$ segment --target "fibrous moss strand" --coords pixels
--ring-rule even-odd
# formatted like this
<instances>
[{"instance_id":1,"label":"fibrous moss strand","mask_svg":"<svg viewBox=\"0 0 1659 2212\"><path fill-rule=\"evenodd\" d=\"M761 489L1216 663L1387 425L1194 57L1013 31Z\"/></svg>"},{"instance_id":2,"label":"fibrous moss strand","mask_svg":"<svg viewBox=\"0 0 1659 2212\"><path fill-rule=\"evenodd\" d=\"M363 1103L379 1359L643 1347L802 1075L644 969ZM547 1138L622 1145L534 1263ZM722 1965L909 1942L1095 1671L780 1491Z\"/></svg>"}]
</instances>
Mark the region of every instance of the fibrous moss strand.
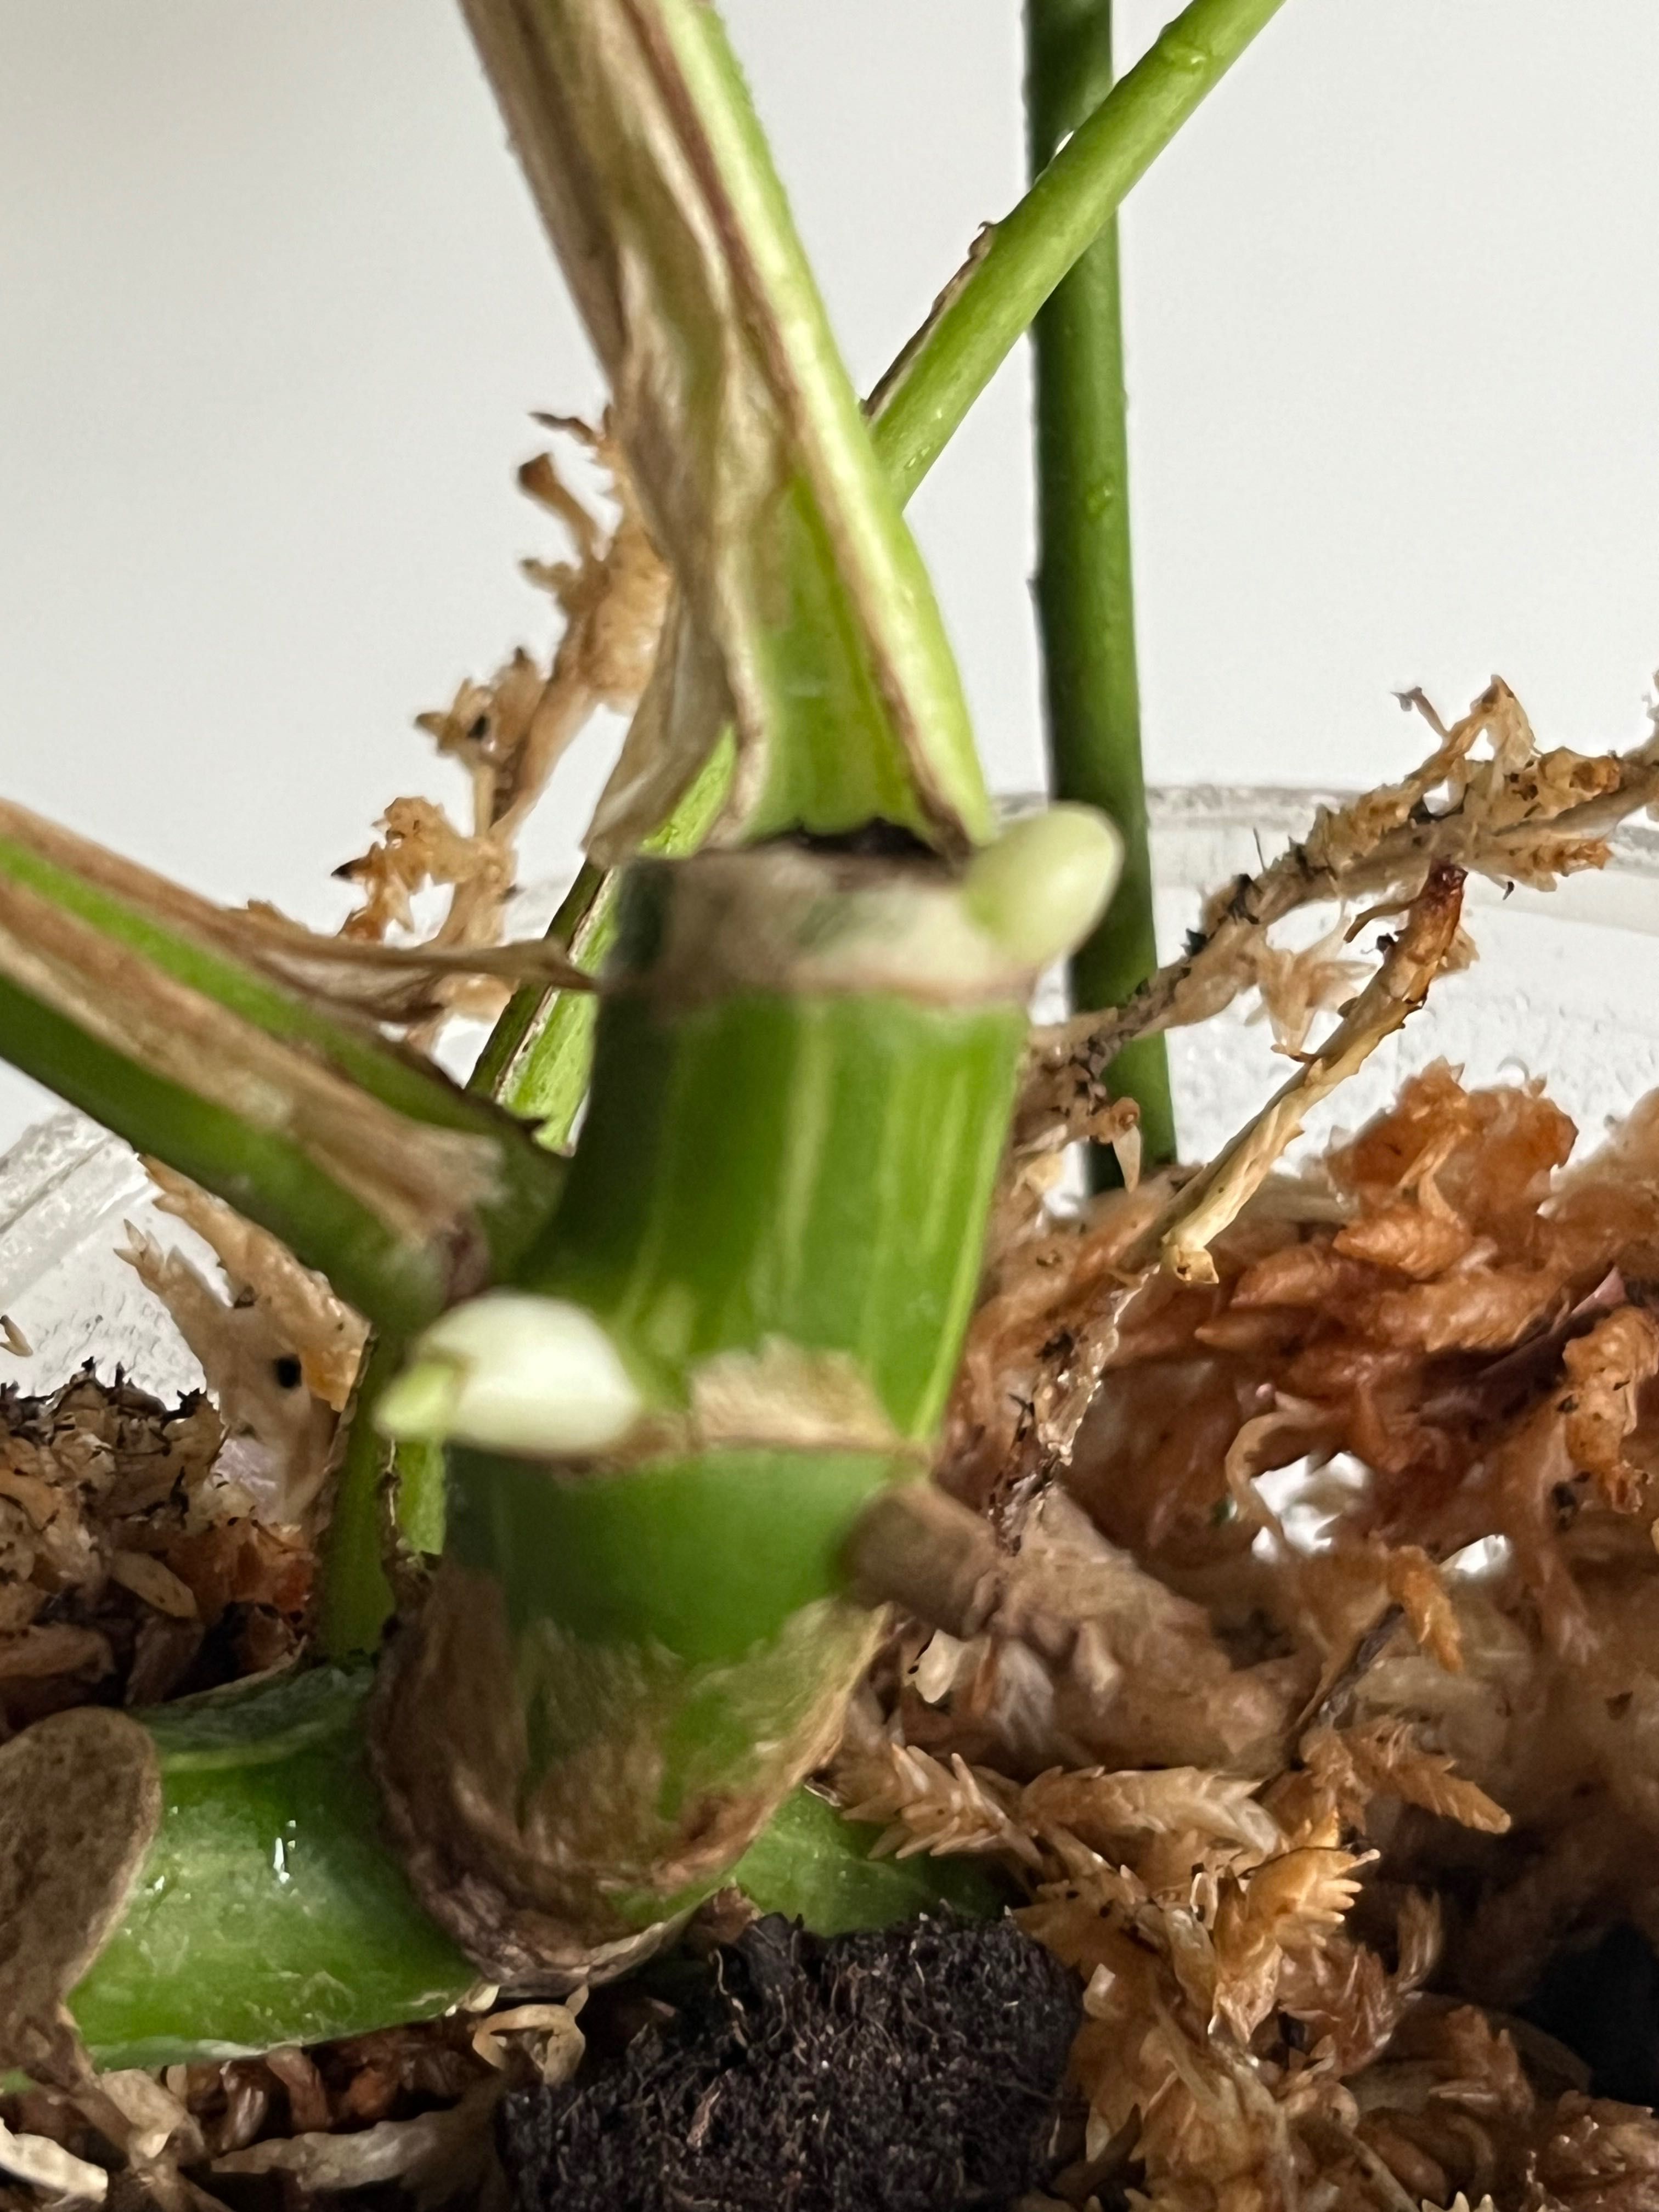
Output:
<instances>
[{"instance_id":1,"label":"fibrous moss strand","mask_svg":"<svg viewBox=\"0 0 1659 2212\"><path fill-rule=\"evenodd\" d=\"M1073 999L1079 1006L1107 1006L1124 1000L1157 965L1134 629L1119 243L1113 216L1055 291L1033 325L1039 530L1037 602L1044 659L1048 743L1055 794L1104 808L1120 825L1127 848L1120 889L1105 918L1071 963ZM1026 0L1027 100L1030 166L1041 176L1060 146L1106 99L1112 83L1111 0ZM1114 1064L1106 1079L1115 1095L1133 1097L1139 1109L1143 1157L1152 1164L1174 1157L1175 1133L1164 1041L1152 1038ZM1098 1146L1090 1164L1098 1184L1118 1180L1114 1152Z\"/></svg>"}]
</instances>

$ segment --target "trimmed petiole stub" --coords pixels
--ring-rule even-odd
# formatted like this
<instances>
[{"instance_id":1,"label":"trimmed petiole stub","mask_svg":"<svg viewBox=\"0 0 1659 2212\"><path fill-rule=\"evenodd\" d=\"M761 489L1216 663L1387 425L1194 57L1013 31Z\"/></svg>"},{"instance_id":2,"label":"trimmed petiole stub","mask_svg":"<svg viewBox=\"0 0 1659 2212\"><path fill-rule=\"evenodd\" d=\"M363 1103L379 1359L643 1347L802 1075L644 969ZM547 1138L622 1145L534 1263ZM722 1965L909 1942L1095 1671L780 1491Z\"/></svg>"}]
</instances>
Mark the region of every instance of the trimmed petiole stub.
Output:
<instances>
[{"instance_id":1,"label":"trimmed petiole stub","mask_svg":"<svg viewBox=\"0 0 1659 2212\"><path fill-rule=\"evenodd\" d=\"M1086 933L1112 888L1118 844L1101 817L1069 808L1023 823L961 868L913 848L895 856L793 840L632 870L599 1018L593 1092L560 1209L511 1288L463 1306L426 1333L380 1405L387 1425L451 1440L449 1545L422 1612L387 1654L374 1731L377 1768L412 1877L426 1906L493 1977L580 1975L626 1965L721 1880L790 1789L829 1753L878 1626L848 1589L842 1559L859 1516L890 1486L925 1474L961 1346L1027 1032L1026 1004L1036 975Z\"/></svg>"}]
</instances>

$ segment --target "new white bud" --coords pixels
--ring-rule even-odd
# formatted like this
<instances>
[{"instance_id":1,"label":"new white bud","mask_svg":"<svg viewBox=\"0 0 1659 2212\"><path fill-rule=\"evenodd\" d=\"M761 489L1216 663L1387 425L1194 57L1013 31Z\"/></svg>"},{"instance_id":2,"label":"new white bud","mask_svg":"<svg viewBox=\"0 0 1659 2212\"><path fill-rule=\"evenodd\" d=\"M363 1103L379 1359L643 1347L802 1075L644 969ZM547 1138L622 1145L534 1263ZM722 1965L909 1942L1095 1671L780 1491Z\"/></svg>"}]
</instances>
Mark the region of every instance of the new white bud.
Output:
<instances>
[{"instance_id":1,"label":"new white bud","mask_svg":"<svg viewBox=\"0 0 1659 2212\"><path fill-rule=\"evenodd\" d=\"M1101 918L1117 882L1122 855L1121 838L1112 822L1093 807L1063 802L1015 824L972 859L963 878L963 902L975 921L1015 958L1035 969L1076 949Z\"/></svg>"},{"instance_id":2,"label":"new white bud","mask_svg":"<svg viewBox=\"0 0 1659 2212\"><path fill-rule=\"evenodd\" d=\"M503 1451L565 1455L605 1450L620 1441L643 1410L641 1394L606 1331L586 1310L564 1300L498 1289L461 1304L442 1316L414 1343L410 1363L380 1396L374 1416L377 1428L394 1440L456 1441Z\"/></svg>"}]
</instances>

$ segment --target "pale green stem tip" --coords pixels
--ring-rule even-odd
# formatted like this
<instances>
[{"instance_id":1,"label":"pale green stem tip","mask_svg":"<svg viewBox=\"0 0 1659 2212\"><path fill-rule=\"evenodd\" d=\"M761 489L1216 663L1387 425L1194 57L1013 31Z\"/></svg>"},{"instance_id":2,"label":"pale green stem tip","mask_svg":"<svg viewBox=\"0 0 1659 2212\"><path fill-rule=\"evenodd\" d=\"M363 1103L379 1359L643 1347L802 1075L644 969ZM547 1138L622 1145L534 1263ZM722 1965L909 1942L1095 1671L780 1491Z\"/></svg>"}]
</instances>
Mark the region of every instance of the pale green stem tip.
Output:
<instances>
[{"instance_id":1,"label":"pale green stem tip","mask_svg":"<svg viewBox=\"0 0 1659 2212\"><path fill-rule=\"evenodd\" d=\"M1115 825L1098 809L1063 802L1014 825L973 858L962 886L964 902L977 924L1023 964L1039 969L1073 951L1089 934L1104 911L1117 880L1122 861L1122 841Z\"/></svg>"}]
</instances>

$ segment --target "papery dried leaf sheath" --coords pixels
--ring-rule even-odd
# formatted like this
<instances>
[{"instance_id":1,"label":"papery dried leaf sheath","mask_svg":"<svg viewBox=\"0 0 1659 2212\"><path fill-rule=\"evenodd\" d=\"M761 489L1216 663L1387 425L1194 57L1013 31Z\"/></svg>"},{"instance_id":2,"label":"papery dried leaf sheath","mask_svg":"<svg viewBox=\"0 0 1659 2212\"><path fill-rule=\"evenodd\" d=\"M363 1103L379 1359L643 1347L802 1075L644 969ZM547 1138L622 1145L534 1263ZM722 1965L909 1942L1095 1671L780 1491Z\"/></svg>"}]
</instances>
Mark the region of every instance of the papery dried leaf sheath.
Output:
<instances>
[{"instance_id":1,"label":"papery dried leaf sheath","mask_svg":"<svg viewBox=\"0 0 1659 2212\"><path fill-rule=\"evenodd\" d=\"M624 854L663 821L720 730L718 683L730 697L739 738L737 813L752 829L852 829L875 817L907 823L953 850L987 834L990 822L958 686L926 578L865 428L717 18L694 0L469 0L466 13L510 122L520 157L612 385L617 431L647 518L685 597L657 665L668 683L596 822L589 848L598 859Z\"/></svg>"}]
</instances>

